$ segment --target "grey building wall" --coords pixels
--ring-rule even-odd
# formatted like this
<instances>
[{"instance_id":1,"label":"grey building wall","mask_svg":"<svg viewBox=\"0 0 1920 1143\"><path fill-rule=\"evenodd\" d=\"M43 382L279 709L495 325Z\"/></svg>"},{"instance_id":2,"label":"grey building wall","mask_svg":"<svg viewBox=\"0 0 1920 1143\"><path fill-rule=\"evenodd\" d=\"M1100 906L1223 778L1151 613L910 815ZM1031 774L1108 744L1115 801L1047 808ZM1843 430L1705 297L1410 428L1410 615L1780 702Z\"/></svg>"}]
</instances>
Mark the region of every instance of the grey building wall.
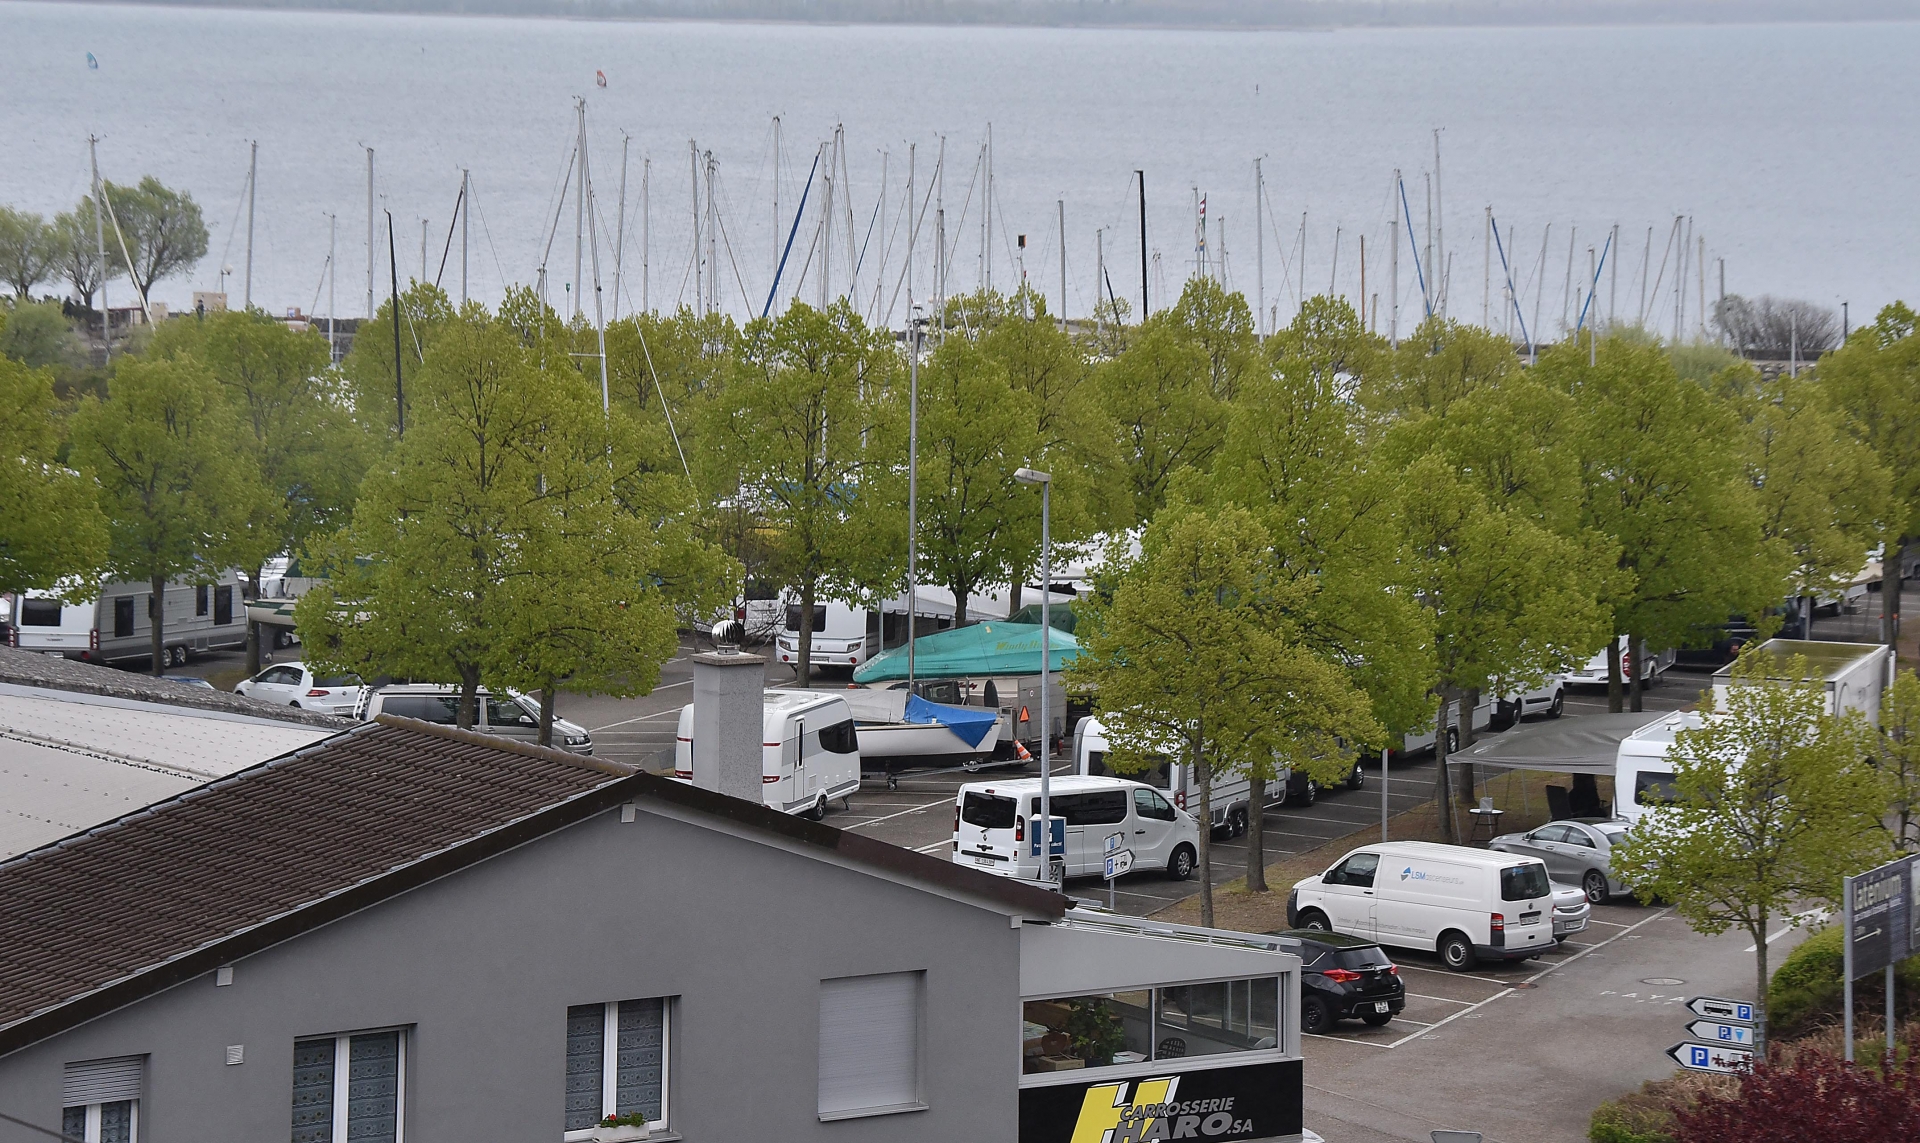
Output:
<instances>
[{"instance_id":1,"label":"grey building wall","mask_svg":"<svg viewBox=\"0 0 1920 1143\"><path fill-rule=\"evenodd\" d=\"M557 1142L562 1134L565 1010L571 1004L675 996L670 1057L670 1129L692 1141L818 1140L976 1143L1016 1136L1019 1062L1019 935L1007 915L655 813L644 802L634 823L612 811L235 964L233 985L217 988L210 974L0 1060L0 1110L57 1128L63 1062L139 1053L149 1054L141 1143L286 1140L290 1133L293 1043L301 1036L410 1025L405 1093L408 1143ZM818 983L822 978L904 970L926 970L923 1077L926 1111L822 1123L816 1119ZM226 1066L225 1049L245 1044L244 1064ZM21 1131L0 1123L0 1142Z\"/></svg>"}]
</instances>

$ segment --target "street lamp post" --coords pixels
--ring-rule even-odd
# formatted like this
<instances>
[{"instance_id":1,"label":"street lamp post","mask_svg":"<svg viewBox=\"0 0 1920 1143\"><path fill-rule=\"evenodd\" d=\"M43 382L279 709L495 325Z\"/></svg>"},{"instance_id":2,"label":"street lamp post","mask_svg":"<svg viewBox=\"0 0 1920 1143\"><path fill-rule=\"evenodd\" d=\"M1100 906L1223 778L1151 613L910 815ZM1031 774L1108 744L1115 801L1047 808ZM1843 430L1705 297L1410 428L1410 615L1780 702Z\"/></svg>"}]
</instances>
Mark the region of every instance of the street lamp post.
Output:
<instances>
[{"instance_id":1,"label":"street lamp post","mask_svg":"<svg viewBox=\"0 0 1920 1143\"><path fill-rule=\"evenodd\" d=\"M910 355L908 493L908 540L907 659L909 694L915 693L916 677L915 647L917 602L917 378L923 320L918 306L914 306L910 315L909 351Z\"/></svg>"},{"instance_id":2,"label":"street lamp post","mask_svg":"<svg viewBox=\"0 0 1920 1143\"><path fill-rule=\"evenodd\" d=\"M1023 467L1015 471L1014 478L1022 484L1039 484L1042 496L1041 609L1041 682L1039 702L1041 757L1041 821L1038 835L1042 840L1048 879L1057 884L1063 881L1064 867L1056 864L1052 843L1050 800L1051 747L1049 713L1050 663L1050 474Z\"/></svg>"}]
</instances>

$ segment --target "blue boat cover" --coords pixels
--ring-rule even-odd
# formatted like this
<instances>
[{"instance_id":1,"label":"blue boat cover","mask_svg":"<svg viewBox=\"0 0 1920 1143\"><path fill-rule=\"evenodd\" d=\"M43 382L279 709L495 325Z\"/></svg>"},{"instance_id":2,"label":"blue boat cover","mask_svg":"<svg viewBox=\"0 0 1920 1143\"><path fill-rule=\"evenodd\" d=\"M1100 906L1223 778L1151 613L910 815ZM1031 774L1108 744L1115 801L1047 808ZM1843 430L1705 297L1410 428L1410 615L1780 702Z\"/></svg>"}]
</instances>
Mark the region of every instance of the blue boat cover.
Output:
<instances>
[{"instance_id":1,"label":"blue boat cover","mask_svg":"<svg viewBox=\"0 0 1920 1143\"><path fill-rule=\"evenodd\" d=\"M909 695L905 707L905 720L911 723L933 722L946 726L971 747L978 747L993 728L998 717L998 712L977 708L969 708L934 702L915 695Z\"/></svg>"}]
</instances>

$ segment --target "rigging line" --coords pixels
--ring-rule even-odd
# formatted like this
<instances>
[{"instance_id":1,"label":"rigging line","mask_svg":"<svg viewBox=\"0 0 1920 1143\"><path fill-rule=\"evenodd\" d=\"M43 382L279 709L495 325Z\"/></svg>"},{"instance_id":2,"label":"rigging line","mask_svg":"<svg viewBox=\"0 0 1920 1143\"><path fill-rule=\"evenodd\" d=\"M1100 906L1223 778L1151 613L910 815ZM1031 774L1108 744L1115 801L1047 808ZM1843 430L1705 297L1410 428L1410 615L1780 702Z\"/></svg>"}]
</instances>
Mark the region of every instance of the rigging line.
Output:
<instances>
[{"instance_id":1,"label":"rigging line","mask_svg":"<svg viewBox=\"0 0 1920 1143\"><path fill-rule=\"evenodd\" d=\"M496 269L502 285L503 293L510 285L505 274L487 224L483 210L478 203L477 192L471 195L471 203L483 227L483 235L486 239L490 251L496 264ZM471 185L471 178L469 174L467 181Z\"/></svg>"},{"instance_id":2,"label":"rigging line","mask_svg":"<svg viewBox=\"0 0 1920 1143\"><path fill-rule=\"evenodd\" d=\"M1576 336L1583 327L1587 313L1592 304L1594 295L1600 275L1604 270L1612 242L1612 235L1610 230L1607 240L1603 247L1588 289L1587 297L1581 309L1575 330Z\"/></svg>"},{"instance_id":3,"label":"rigging line","mask_svg":"<svg viewBox=\"0 0 1920 1143\"><path fill-rule=\"evenodd\" d=\"M1679 228L1679 218L1676 217L1667 242L1663 249L1663 255L1660 268L1648 297L1655 300L1654 304L1659 304L1657 300L1661 292L1661 286L1668 263ZM1643 310L1640 319L1640 324L1645 326L1647 315Z\"/></svg>"},{"instance_id":4,"label":"rigging line","mask_svg":"<svg viewBox=\"0 0 1920 1143\"><path fill-rule=\"evenodd\" d=\"M952 265L952 257L965 230L972 196L981 176L983 164L982 160L976 160L973 174L970 179L959 217L948 229L948 233L952 236L952 240L943 256L940 264L950 269Z\"/></svg>"},{"instance_id":5,"label":"rigging line","mask_svg":"<svg viewBox=\"0 0 1920 1143\"><path fill-rule=\"evenodd\" d=\"M651 356L644 332L644 323L636 318L634 322L650 375L654 383L670 433L696 501L696 506L704 511L697 483L692 475L671 416L671 411Z\"/></svg>"},{"instance_id":6,"label":"rigging line","mask_svg":"<svg viewBox=\"0 0 1920 1143\"><path fill-rule=\"evenodd\" d=\"M312 313L317 310L318 295L325 286L326 276L332 265L333 257L331 253L323 261L323 266L314 293L313 299L308 308L308 312Z\"/></svg>"},{"instance_id":7,"label":"rigging line","mask_svg":"<svg viewBox=\"0 0 1920 1143\"><path fill-rule=\"evenodd\" d=\"M819 163L819 155L817 151L814 162L794 216L794 220L764 306L761 317L767 317L778 290L779 284L791 252L804 211L806 203Z\"/></svg>"},{"instance_id":8,"label":"rigging line","mask_svg":"<svg viewBox=\"0 0 1920 1143\"><path fill-rule=\"evenodd\" d=\"M1520 325L1523 341L1531 347L1532 341L1527 329L1524 314L1521 310L1508 259L1496 220L1490 213L1489 220L1502 265L1510 301Z\"/></svg>"},{"instance_id":9,"label":"rigging line","mask_svg":"<svg viewBox=\"0 0 1920 1143\"><path fill-rule=\"evenodd\" d=\"M879 215L881 200L877 197L872 214L856 260L854 266L854 279L857 283L857 276L860 269L864 264L864 259Z\"/></svg>"},{"instance_id":10,"label":"rigging line","mask_svg":"<svg viewBox=\"0 0 1920 1143\"><path fill-rule=\"evenodd\" d=\"M554 211L553 220L545 246L540 259L538 269L540 276L544 281L545 271L565 203L565 187L570 184L574 167L578 157L577 146L569 160L560 190L557 195L558 205Z\"/></svg>"},{"instance_id":11,"label":"rigging line","mask_svg":"<svg viewBox=\"0 0 1920 1143\"><path fill-rule=\"evenodd\" d=\"M926 218L926 206L930 201L938 183L937 179L929 178L927 190L913 224L909 229L909 239L910 249L917 248L918 233ZM883 324L890 328L892 315L897 305L900 292L906 281L906 267L903 259L903 265L888 306ZM940 165L936 162L936 173Z\"/></svg>"},{"instance_id":12,"label":"rigging line","mask_svg":"<svg viewBox=\"0 0 1920 1143\"><path fill-rule=\"evenodd\" d=\"M1279 246L1277 239L1281 232L1272 206L1270 189L1262 188L1269 222L1276 237L1276 252L1281 261L1282 279L1282 286L1295 296L1296 309L1302 304L1302 299L1298 297L1298 288L1294 286L1291 261L1285 248Z\"/></svg>"},{"instance_id":13,"label":"rigging line","mask_svg":"<svg viewBox=\"0 0 1920 1143\"><path fill-rule=\"evenodd\" d=\"M733 251L725 225L723 212L714 211L715 224L719 232L722 244L726 251L736 276L736 281L741 293L744 306L750 314L751 299Z\"/></svg>"},{"instance_id":14,"label":"rigging line","mask_svg":"<svg viewBox=\"0 0 1920 1143\"><path fill-rule=\"evenodd\" d=\"M1413 237L1413 227L1403 178L1398 183L1401 201L1408 230L1408 238L1423 299L1423 306L1426 317L1431 318L1433 314L1432 302L1418 251L1418 246Z\"/></svg>"},{"instance_id":15,"label":"rigging line","mask_svg":"<svg viewBox=\"0 0 1920 1143\"><path fill-rule=\"evenodd\" d=\"M465 205L466 189L466 178L463 174L461 190L457 196L453 214L450 220L442 255L434 281L435 289L439 288L450 251L451 239L459 220L459 214Z\"/></svg>"},{"instance_id":16,"label":"rigging line","mask_svg":"<svg viewBox=\"0 0 1920 1143\"><path fill-rule=\"evenodd\" d=\"M214 268L217 284L224 285L218 281L225 267L229 265L229 256L236 233L239 215L244 206L248 190L248 185L252 180L253 174L250 169L248 175L243 177L242 185L230 223L228 236L219 262Z\"/></svg>"},{"instance_id":17,"label":"rigging line","mask_svg":"<svg viewBox=\"0 0 1920 1143\"><path fill-rule=\"evenodd\" d=\"M911 201L905 201L902 209L895 211L890 228L885 234L885 239L881 253L881 268L877 277L884 272L884 268L891 259L894 243L897 238L904 219L911 218L913 212ZM865 315L869 325L878 319L879 302L885 288L883 279L876 282L872 301Z\"/></svg>"}]
</instances>

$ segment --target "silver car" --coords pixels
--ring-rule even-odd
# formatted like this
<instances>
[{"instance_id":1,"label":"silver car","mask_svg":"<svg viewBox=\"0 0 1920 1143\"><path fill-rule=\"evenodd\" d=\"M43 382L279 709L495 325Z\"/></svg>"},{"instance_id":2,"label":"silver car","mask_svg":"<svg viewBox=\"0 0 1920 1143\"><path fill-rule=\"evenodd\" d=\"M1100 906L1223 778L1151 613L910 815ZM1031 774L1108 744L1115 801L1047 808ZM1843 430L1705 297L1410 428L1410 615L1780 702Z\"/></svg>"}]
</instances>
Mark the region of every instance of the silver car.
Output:
<instances>
[{"instance_id":1,"label":"silver car","mask_svg":"<svg viewBox=\"0 0 1920 1143\"><path fill-rule=\"evenodd\" d=\"M1551 879L1562 884L1578 886L1592 905L1606 903L1613 895L1630 893L1630 888L1618 879L1611 869L1612 850L1624 837L1628 826L1623 820L1556 820L1529 832L1502 835L1489 842L1489 849L1537 858L1547 865Z\"/></svg>"},{"instance_id":2,"label":"silver car","mask_svg":"<svg viewBox=\"0 0 1920 1143\"><path fill-rule=\"evenodd\" d=\"M1583 890L1556 882L1553 887L1553 934L1556 941L1584 930L1587 926L1593 907Z\"/></svg>"}]
</instances>

